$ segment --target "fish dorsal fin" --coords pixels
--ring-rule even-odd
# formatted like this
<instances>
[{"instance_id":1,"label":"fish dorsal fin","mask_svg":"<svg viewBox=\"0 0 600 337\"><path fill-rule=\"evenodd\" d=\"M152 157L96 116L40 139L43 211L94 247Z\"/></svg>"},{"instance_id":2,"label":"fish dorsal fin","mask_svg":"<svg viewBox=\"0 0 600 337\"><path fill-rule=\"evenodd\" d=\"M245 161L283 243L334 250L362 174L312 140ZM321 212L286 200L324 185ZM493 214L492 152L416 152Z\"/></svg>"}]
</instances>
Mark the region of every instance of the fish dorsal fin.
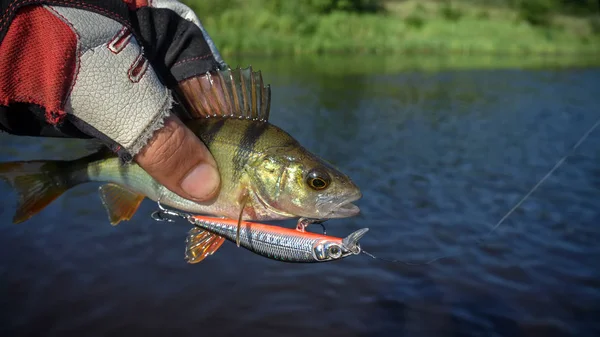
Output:
<instances>
[{"instance_id":1,"label":"fish dorsal fin","mask_svg":"<svg viewBox=\"0 0 600 337\"><path fill-rule=\"evenodd\" d=\"M195 227L190 230L186 239L186 243L185 258L188 263L193 264L198 263L205 259L207 256L212 255L215 251L219 249L225 240L225 238L202 229Z\"/></svg>"},{"instance_id":2,"label":"fish dorsal fin","mask_svg":"<svg viewBox=\"0 0 600 337\"><path fill-rule=\"evenodd\" d=\"M179 85L192 119L207 118L237 118L264 122L268 121L270 111L271 95L270 85L264 85L261 72L254 72L251 66L243 69L239 68L232 70L228 68L209 73L182 81Z\"/></svg>"},{"instance_id":3,"label":"fish dorsal fin","mask_svg":"<svg viewBox=\"0 0 600 337\"><path fill-rule=\"evenodd\" d=\"M99 187L99 191L102 202L108 214L110 222L114 226L123 220L130 220L137 210L144 198L144 195L133 192L117 184L110 183Z\"/></svg>"}]
</instances>

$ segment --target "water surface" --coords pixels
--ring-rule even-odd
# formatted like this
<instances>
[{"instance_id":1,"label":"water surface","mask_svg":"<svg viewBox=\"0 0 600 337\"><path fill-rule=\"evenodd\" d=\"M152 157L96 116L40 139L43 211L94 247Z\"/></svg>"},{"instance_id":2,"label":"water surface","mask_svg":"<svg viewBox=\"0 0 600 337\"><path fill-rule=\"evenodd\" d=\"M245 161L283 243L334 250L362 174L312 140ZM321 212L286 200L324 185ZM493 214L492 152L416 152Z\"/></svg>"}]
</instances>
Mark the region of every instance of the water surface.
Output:
<instances>
[{"instance_id":1,"label":"water surface","mask_svg":"<svg viewBox=\"0 0 600 337\"><path fill-rule=\"evenodd\" d=\"M227 243L213 256L197 265L186 265L183 256L187 224L158 224L148 218L155 205L146 200L133 219L112 228L97 194L98 184L81 185L69 191L35 217L19 225L11 224L17 196L5 184L0 185L0 302L2 306L1 336L63 336L75 333L87 336L234 336L245 335L282 336L588 336L600 334L600 214L600 130L593 133L577 152L480 247L471 243L483 235L533 186L600 116L600 69L591 67L557 67L544 65L530 69L516 66L453 70L442 67L377 68L363 71L365 62L330 71L304 63L264 60L239 61L264 70L265 80L273 86L272 122L289 132L308 148L348 173L364 192L359 217L328 222L328 234L344 236L364 226L371 229L362 241L363 248L377 255L415 261L461 252L459 256L418 267L375 261L363 255L332 263L304 265L273 262ZM75 158L86 150L78 141L1 136L0 160Z\"/></svg>"}]
</instances>

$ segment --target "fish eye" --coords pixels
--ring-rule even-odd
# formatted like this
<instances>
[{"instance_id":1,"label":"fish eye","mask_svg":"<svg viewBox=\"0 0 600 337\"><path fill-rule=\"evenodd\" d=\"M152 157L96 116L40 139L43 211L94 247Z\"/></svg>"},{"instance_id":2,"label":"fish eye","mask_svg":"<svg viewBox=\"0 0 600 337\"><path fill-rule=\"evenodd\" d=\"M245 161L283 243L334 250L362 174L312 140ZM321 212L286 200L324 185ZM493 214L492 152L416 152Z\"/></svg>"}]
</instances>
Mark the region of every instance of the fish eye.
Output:
<instances>
[{"instance_id":1,"label":"fish eye","mask_svg":"<svg viewBox=\"0 0 600 337\"><path fill-rule=\"evenodd\" d=\"M314 190L322 190L328 187L331 181L329 174L323 170L318 168L314 168L307 175L306 180L307 184Z\"/></svg>"},{"instance_id":2,"label":"fish eye","mask_svg":"<svg viewBox=\"0 0 600 337\"><path fill-rule=\"evenodd\" d=\"M330 257L336 259L342 256L342 252L339 246L335 245L333 245L329 247L328 248L327 250Z\"/></svg>"}]
</instances>

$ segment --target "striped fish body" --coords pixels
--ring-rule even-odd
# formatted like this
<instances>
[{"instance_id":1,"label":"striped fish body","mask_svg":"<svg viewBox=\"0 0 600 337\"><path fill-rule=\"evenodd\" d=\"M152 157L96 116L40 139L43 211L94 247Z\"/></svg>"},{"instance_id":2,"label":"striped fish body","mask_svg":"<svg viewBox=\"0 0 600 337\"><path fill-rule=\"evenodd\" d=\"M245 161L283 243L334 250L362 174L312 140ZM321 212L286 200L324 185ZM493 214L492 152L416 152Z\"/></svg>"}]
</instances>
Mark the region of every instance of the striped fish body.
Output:
<instances>
[{"instance_id":1,"label":"striped fish body","mask_svg":"<svg viewBox=\"0 0 600 337\"><path fill-rule=\"evenodd\" d=\"M79 169L72 174L82 180L113 183L124 187L135 194L143 195L152 200L157 201L180 210L200 214L208 214L232 218L239 218L244 196L248 197L243 213L243 219L254 220L273 220L291 218L295 215L279 210L274 210L263 202L265 198L258 193L266 191L266 188L255 188L263 183L277 185L281 183L275 178L268 180L269 176L264 175L259 177L261 161L268 157L272 166L276 166L281 171L288 160L312 156L290 136L282 130L272 124L237 118L206 118L208 119L190 121L186 124L206 144L217 163L221 177L221 190L216 199L204 203L200 203L183 198L172 192L156 181L135 163L122 165L117 157L96 160L85 164L86 159L75 167Z\"/></svg>"},{"instance_id":2,"label":"striped fish body","mask_svg":"<svg viewBox=\"0 0 600 337\"><path fill-rule=\"evenodd\" d=\"M359 188L344 174L300 145L294 138L268 121L270 106L270 87L263 85L261 74L248 68L220 71L202 78L210 81L206 83L197 78L186 80L181 84L189 117L186 125L206 144L217 163L221 180L220 192L214 200L200 203L182 198L157 182L134 162L123 166L116 155L104 150L73 161L28 161L0 163L0 178L10 183L19 193L19 203L13 222L21 222L34 215L67 190L79 184L91 181L108 183L100 187L100 195L112 225L131 218L145 197L183 211L237 219L265 221L292 218L330 219L354 216L360 211L352 202L362 197Z\"/></svg>"}]
</instances>

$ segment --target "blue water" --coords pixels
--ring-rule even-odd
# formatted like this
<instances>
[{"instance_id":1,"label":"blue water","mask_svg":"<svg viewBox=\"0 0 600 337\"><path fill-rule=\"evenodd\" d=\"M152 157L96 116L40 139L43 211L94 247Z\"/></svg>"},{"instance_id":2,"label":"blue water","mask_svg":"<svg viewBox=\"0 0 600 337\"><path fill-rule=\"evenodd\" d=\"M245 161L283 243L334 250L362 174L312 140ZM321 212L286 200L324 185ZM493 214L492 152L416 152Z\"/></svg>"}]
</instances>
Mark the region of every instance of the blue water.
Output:
<instances>
[{"instance_id":1,"label":"blue water","mask_svg":"<svg viewBox=\"0 0 600 337\"><path fill-rule=\"evenodd\" d=\"M371 229L362 240L363 249L383 257L422 262L446 254L462 254L427 266L408 266L373 260L363 255L332 263L303 265L270 261L226 242L216 254L197 265L187 265L183 258L185 236L189 225L154 223L149 216L156 206L147 200L132 220L112 228L97 194L98 184L81 185L69 191L29 221L18 225L11 224L17 198L7 185L0 184L0 270L1 336L63 336L77 333L84 336L461 336L600 336L600 129L590 135L584 144L481 246L473 246L560 158L600 116L600 69L476 70L356 74L318 73L293 67L264 74L273 89L272 122L290 133L311 150L335 164L354 179L363 192L359 217L328 221L328 235L343 236L364 226ZM79 141L1 136L0 160L75 158L87 151Z\"/></svg>"}]
</instances>

